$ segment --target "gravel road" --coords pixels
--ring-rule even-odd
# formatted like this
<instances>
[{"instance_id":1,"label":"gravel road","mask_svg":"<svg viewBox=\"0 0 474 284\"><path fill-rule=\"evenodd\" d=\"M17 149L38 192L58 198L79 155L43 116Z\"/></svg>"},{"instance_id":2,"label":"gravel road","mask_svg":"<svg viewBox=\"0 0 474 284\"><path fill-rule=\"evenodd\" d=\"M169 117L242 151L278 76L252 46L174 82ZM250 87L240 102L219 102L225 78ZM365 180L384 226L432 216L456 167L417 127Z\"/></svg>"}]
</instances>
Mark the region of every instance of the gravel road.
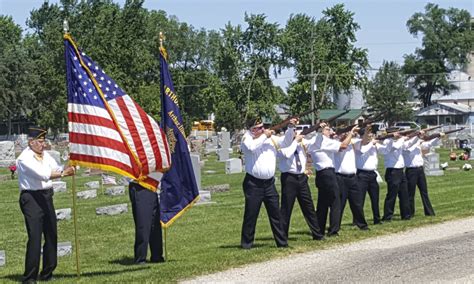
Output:
<instances>
[{"instance_id":1,"label":"gravel road","mask_svg":"<svg viewBox=\"0 0 474 284\"><path fill-rule=\"evenodd\" d=\"M290 283L306 282L316 283L320 282L343 283L432 283L474 283L474 217L447 222L431 226L423 227L397 234L374 238L329 249L294 255L284 258L232 269L218 273L187 280L181 283Z\"/></svg>"}]
</instances>

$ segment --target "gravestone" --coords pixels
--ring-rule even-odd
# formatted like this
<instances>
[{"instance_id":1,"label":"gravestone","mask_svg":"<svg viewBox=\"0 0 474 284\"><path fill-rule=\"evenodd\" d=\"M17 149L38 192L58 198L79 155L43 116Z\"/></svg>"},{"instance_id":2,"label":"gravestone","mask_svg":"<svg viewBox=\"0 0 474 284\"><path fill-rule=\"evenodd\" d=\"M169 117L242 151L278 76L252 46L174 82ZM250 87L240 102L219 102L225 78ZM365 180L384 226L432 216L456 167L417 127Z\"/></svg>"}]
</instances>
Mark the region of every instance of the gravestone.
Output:
<instances>
[{"instance_id":1,"label":"gravestone","mask_svg":"<svg viewBox=\"0 0 474 284\"><path fill-rule=\"evenodd\" d=\"M227 161L229 158L229 149L227 148L219 148L221 149L217 149L218 159L218 161L223 162Z\"/></svg>"},{"instance_id":2,"label":"gravestone","mask_svg":"<svg viewBox=\"0 0 474 284\"><path fill-rule=\"evenodd\" d=\"M207 204L216 203L211 201L211 192L209 191L200 190L199 192L200 198L196 204L196 205L200 205Z\"/></svg>"},{"instance_id":3,"label":"gravestone","mask_svg":"<svg viewBox=\"0 0 474 284\"><path fill-rule=\"evenodd\" d=\"M17 145L16 150L20 151L25 149L28 145L28 138L26 134L20 134L17 139L15 143Z\"/></svg>"},{"instance_id":4,"label":"gravestone","mask_svg":"<svg viewBox=\"0 0 474 284\"><path fill-rule=\"evenodd\" d=\"M16 163L15 158L15 145L13 141L3 141L1 142L0 143L0 167L7 167L11 165Z\"/></svg>"},{"instance_id":5,"label":"gravestone","mask_svg":"<svg viewBox=\"0 0 474 284\"><path fill-rule=\"evenodd\" d=\"M53 150L47 150L43 151L46 152L55 160L58 165L61 165L62 164L61 159L61 153L57 151Z\"/></svg>"},{"instance_id":6,"label":"gravestone","mask_svg":"<svg viewBox=\"0 0 474 284\"><path fill-rule=\"evenodd\" d=\"M124 203L126 204L120 204L102 207L96 208L96 214L99 215L107 215L111 216L120 214L128 212L128 204Z\"/></svg>"},{"instance_id":7,"label":"gravestone","mask_svg":"<svg viewBox=\"0 0 474 284\"><path fill-rule=\"evenodd\" d=\"M129 185L129 179L125 177L121 177L117 182L118 185L127 186Z\"/></svg>"},{"instance_id":8,"label":"gravestone","mask_svg":"<svg viewBox=\"0 0 474 284\"><path fill-rule=\"evenodd\" d=\"M190 155L192 164L193 170L196 180L197 185L199 190L201 189L201 167L200 156L198 155L192 154Z\"/></svg>"},{"instance_id":9,"label":"gravestone","mask_svg":"<svg viewBox=\"0 0 474 284\"><path fill-rule=\"evenodd\" d=\"M125 193L125 187L123 186L112 186L114 187L110 187L105 190L105 194L111 196L117 196L124 195Z\"/></svg>"},{"instance_id":10,"label":"gravestone","mask_svg":"<svg viewBox=\"0 0 474 284\"><path fill-rule=\"evenodd\" d=\"M208 191L212 193L219 192L226 192L230 190L230 184L221 184L219 185L215 185L207 186L203 188L206 191Z\"/></svg>"},{"instance_id":11,"label":"gravestone","mask_svg":"<svg viewBox=\"0 0 474 284\"><path fill-rule=\"evenodd\" d=\"M91 168L90 173L90 175L100 175L105 174L103 173L105 172L100 169Z\"/></svg>"},{"instance_id":12,"label":"gravestone","mask_svg":"<svg viewBox=\"0 0 474 284\"><path fill-rule=\"evenodd\" d=\"M233 159L228 159L226 162L226 174L241 173L242 171L242 163L241 159L235 158L231 158Z\"/></svg>"},{"instance_id":13,"label":"gravestone","mask_svg":"<svg viewBox=\"0 0 474 284\"><path fill-rule=\"evenodd\" d=\"M100 187L100 182L98 181L92 181L85 183L84 186L89 189L99 189Z\"/></svg>"},{"instance_id":14,"label":"gravestone","mask_svg":"<svg viewBox=\"0 0 474 284\"><path fill-rule=\"evenodd\" d=\"M431 153L427 153L424 157L424 171L426 176L439 176L444 175L444 171L440 169L439 160L439 154L434 152L429 152Z\"/></svg>"},{"instance_id":15,"label":"gravestone","mask_svg":"<svg viewBox=\"0 0 474 284\"><path fill-rule=\"evenodd\" d=\"M65 192L67 191L67 183L62 181L54 181L52 182L53 188L54 193Z\"/></svg>"},{"instance_id":16,"label":"gravestone","mask_svg":"<svg viewBox=\"0 0 474 284\"><path fill-rule=\"evenodd\" d=\"M72 254L72 246L71 242L62 242L57 244L57 256L60 257L70 255Z\"/></svg>"},{"instance_id":17,"label":"gravestone","mask_svg":"<svg viewBox=\"0 0 474 284\"><path fill-rule=\"evenodd\" d=\"M97 197L97 190L95 189L91 189L93 190L88 190L77 192L77 197L80 199L92 199Z\"/></svg>"},{"instance_id":18,"label":"gravestone","mask_svg":"<svg viewBox=\"0 0 474 284\"><path fill-rule=\"evenodd\" d=\"M220 147L223 148L230 148L230 133L228 132L221 132Z\"/></svg>"},{"instance_id":19,"label":"gravestone","mask_svg":"<svg viewBox=\"0 0 474 284\"><path fill-rule=\"evenodd\" d=\"M70 220L71 218L71 212L72 212L71 208L65 208L63 209L59 209L55 210L56 214L57 221L64 220Z\"/></svg>"},{"instance_id":20,"label":"gravestone","mask_svg":"<svg viewBox=\"0 0 474 284\"><path fill-rule=\"evenodd\" d=\"M0 267L5 266L6 260L6 255L4 250L0 250Z\"/></svg>"}]
</instances>

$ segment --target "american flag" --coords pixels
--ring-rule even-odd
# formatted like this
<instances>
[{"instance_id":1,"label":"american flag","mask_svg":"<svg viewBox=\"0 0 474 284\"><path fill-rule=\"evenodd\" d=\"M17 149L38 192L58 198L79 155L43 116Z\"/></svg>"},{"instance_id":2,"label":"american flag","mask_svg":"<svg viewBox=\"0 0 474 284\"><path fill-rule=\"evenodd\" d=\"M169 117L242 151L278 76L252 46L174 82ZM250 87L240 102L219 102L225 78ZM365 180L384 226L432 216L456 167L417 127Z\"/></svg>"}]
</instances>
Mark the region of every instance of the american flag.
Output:
<instances>
[{"instance_id":1,"label":"american flag","mask_svg":"<svg viewBox=\"0 0 474 284\"><path fill-rule=\"evenodd\" d=\"M74 42L70 35L66 34L64 38L67 75L70 163L111 171L139 181L142 185L152 190L156 190L159 181L147 175L153 172L158 171L165 171L169 168L171 163L169 147L165 134L154 119L143 111L139 105L105 73L103 69L82 52Z\"/></svg>"},{"instance_id":2,"label":"american flag","mask_svg":"<svg viewBox=\"0 0 474 284\"><path fill-rule=\"evenodd\" d=\"M116 179L115 176L104 174L101 175L102 185L117 185Z\"/></svg>"}]
</instances>

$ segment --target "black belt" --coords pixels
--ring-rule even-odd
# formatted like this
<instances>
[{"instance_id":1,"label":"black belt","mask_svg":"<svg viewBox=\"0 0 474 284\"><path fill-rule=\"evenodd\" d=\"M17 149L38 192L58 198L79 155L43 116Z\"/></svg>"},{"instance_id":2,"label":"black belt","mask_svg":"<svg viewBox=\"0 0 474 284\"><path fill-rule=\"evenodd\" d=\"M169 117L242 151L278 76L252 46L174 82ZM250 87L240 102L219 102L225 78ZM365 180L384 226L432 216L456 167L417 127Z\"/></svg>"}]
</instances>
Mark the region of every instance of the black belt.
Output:
<instances>
[{"instance_id":1,"label":"black belt","mask_svg":"<svg viewBox=\"0 0 474 284\"><path fill-rule=\"evenodd\" d=\"M403 171L403 168L386 168L386 170L395 171Z\"/></svg>"},{"instance_id":2,"label":"black belt","mask_svg":"<svg viewBox=\"0 0 474 284\"><path fill-rule=\"evenodd\" d=\"M373 173L376 171L374 170L369 170L357 169L357 172L368 173Z\"/></svg>"},{"instance_id":3,"label":"black belt","mask_svg":"<svg viewBox=\"0 0 474 284\"><path fill-rule=\"evenodd\" d=\"M334 168L332 167L326 167L328 168L324 168L320 170L316 170L316 172L323 172L329 170L333 170L334 172Z\"/></svg>"},{"instance_id":4,"label":"black belt","mask_svg":"<svg viewBox=\"0 0 474 284\"><path fill-rule=\"evenodd\" d=\"M287 172L285 172L281 174L284 174L289 175L294 177L299 178L306 176L304 173L299 174Z\"/></svg>"},{"instance_id":5,"label":"black belt","mask_svg":"<svg viewBox=\"0 0 474 284\"><path fill-rule=\"evenodd\" d=\"M409 169L422 169L423 167L424 166L420 166L416 167L409 167L405 168L408 170Z\"/></svg>"},{"instance_id":6,"label":"black belt","mask_svg":"<svg viewBox=\"0 0 474 284\"><path fill-rule=\"evenodd\" d=\"M347 174L337 173L335 174L343 177L350 178L357 176L355 175L357 174Z\"/></svg>"},{"instance_id":7,"label":"black belt","mask_svg":"<svg viewBox=\"0 0 474 284\"><path fill-rule=\"evenodd\" d=\"M22 188L21 193L25 192L29 193L40 192L44 192L51 191L54 189L52 188L47 188L49 189L44 189L28 190L23 190Z\"/></svg>"}]
</instances>

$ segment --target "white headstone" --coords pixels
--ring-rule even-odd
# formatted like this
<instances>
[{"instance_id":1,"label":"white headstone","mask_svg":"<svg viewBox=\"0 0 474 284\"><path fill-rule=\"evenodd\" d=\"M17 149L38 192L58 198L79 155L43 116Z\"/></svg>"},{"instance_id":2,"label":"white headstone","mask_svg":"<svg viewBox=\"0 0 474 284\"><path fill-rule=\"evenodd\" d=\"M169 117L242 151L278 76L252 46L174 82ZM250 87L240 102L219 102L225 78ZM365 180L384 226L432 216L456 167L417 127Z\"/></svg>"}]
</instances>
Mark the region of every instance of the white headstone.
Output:
<instances>
[{"instance_id":1,"label":"white headstone","mask_svg":"<svg viewBox=\"0 0 474 284\"><path fill-rule=\"evenodd\" d=\"M227 148L219 148L217 154L218 152L218 159L220 162L224 162L228 160L229 158L229 149Z\"/></svg>"},{"instance_id":2,"label":"white headstone","mask_svg":"<svg viewBox=\"0 0 474 284\"><path fill-rule=\"evenodd\" d=\"M112 186L114 187L110 187L105 190L105 194L111 196L115 196L124 195L125 193L125 187L123 186Z\"/></svg>"},{"instance_id":3,"label":"white headstone","mask_svg":"<svg viewBox=\"0 0 474 284\"><path fill-rule=\"evenodd\" d=\"M233 159L228 159L226 162L226 174L241 173L242 171L242 163L241 159L235 158L231 158Z\"/></svg>"},{"instance_id":4,"label":"white headstone","mask_svg":"<svg viewBox=\"0 0 474 284\"><path fill-rule=\"evenodd\" d=\"M66 192L67 190L67 183L62 181L54 181L52 182L53 186L54 193L62 192Z\"/></svg>"},{"instance_id":5,"label":"white headstone","mask_svg":"<svg viewBox=\"0 0 474 284\"><path fill-rule=\"evenodd\" d=\"M60 257L70 255L72 254L72 246L71 242L62 242L57 244L57 256Z\"/></svg>"},{"instance_id":6,"label":"white headstone","mask_svg":"<svg viewBox=\"0 0 474 284\"><path fill-rule=\"evenodd\" d=\"M199 192L200 198L196 204L197 205L205 204L216 203L211 201L211 192L209 191L200 190Z\"/></svg>"},{"instance_id":7,"label":"white headstone","mask_svg":"<svg viewBox=\"0 0 474 284\"><path fill-rule=\"evenodd\" d=\"M210 191L211 193L218 192L226 192L230 190L230 184L221 184L219 185L213 185L207 186L203 188L206 191Z\"/></svg>"},{"instance_id":8,"label":"white headstone","mask_svg":"<svg viewBox=\"0 0 474 284\"><path fill-rule=\"evenodd\" d=\"M427 153L424 157L424 171L426 176L439 176L444 175L444 171L440 169L439 160L439 154L434 152L429 152L431 153Z\"/></svg>"},{"instance_id":9,"label":"white headstone","mask_svg":"<svg viewBox=\"0 0 474 284\"><path fill-rule=\"evenodd\" d=\"M58 221L63 220L70 220L71 218L71 212L72 212L71 208L66 208L62 209L59 209L55 210L56 213L56 217Z\"/></svg>"},{"instance_id":10,"label":"white headstone","mask_svg":"<svg viewBox=\"0 0 474 284\"><path fill-rule=\"evenodd\" d=\"M80 199L92 199L97 197L97 190L95 189L91 190L88 190L77 192L77 197Z\"/></svg>"},{"instance_id":11,"label":"white headstone","mask_svg":"<svg viewBox=\"0 0 474 284\"><path fill-rule=\"evenodd\" d=\"M96 208L96 214L99 215L110 215L108 216L116 215L128 212L128 204L124 203L126 204L120 204L102 207Z\"/></svg>"},{"instance_id":12,"label":"white headstone","mask_svg":"<svg viewBox=\"0 0 474 284\"><path fill-rule=\"evenodd\" d=\"M20 149L21 150L25 149L28 145L28 138L26 134L20 134L17 139L16 142Z\"/></svg>"},{"instance_id":13,"label":"white headstone","mask_svg":"<svg viewBox=\"0 0 474 284\"><path fill-rule=\"evenodd\" d=\"M91 181L86 183L83 185L87 188L92 189L99 189L100 187L100 182L98 181Z\"/></svg>"},{"instance_id":14,"label":"white headstone","mask_svg":"<svg viewBox=\"0 0 474 284\"><path fill-rule=\"evenodd\" d=\"M228 132L221 132L221 140L220 147L223 148L230 148L230 133Z\"/></svg>"},{"instance_id":15,"label":"white headstone","mask_svg":"<svg viewBox=\"0 0 474 284\"><path fill-rule=\"evenodd\" d=\"M198 188L199 189L201 189L201 169L200 156L198 155L192 154L190 155L191 159L192 165Z\"/></svg>"},{"instance_id":16,"label":"white headstone","mask_svg":"<svg viewBox=\"0 0 474 284\"><path fill-rule=\"evenodd\" d=\"M45 152L46 152L55 160L57 164L62 164L61 157L61 153L57 151L53 150L45 150Z\"/></svg>"},{"instance_id":17,"label":"white headstone","mask_svg":"<svg viewBox=\"0 0 474 284\"><path fill-rule=\"evenodd\" d=\"M4 250L0 250L0 267L3 266L5 266L6 260L6 255Z\"/></svg>"},{"instance_id":18,"label":"white headstone","mask_svg":"<svg viewBox=\"0 0 474 284\"><path fill-rule=\"evenodd\" d=\"M15 145L13 141L1 141L0 144L0 167L7 167L13 164L15 164Z\"/></svg>"}]
</instances>

